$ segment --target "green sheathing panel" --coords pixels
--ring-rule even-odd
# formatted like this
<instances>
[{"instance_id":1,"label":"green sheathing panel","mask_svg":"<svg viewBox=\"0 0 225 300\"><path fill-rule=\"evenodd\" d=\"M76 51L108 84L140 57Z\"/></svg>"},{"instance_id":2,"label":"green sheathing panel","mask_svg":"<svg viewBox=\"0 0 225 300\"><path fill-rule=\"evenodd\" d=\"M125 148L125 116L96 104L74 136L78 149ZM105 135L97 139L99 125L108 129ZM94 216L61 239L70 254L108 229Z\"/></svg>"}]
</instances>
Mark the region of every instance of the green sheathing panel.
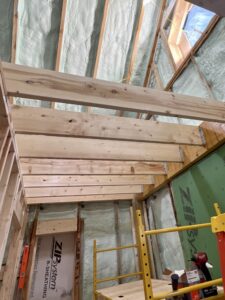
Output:
<instances>
[{"instance_id":1,"label":"green sheathing panel","mask_svg":"<svg viewBox=\"0 0 225 300\"><path fill-rule=\"evenodd\" d=\"M172 189L174 197L174 202L177 215L177 220L179 225L183 225L210 222L210 218L215 215L213 204L214 202L218 202L223 212L225 212L225 144L222 147L192 167L186 172L177 177L172 183ZM187 231L180 233L181 241L184 252L185 261L187 266L189 258L197 251L203 251L207 252L210 261L214 267L212 271L213 278L221 277L220 271L216 237L211 233L211 229L206 228L195 231Z\"/></svg>"}]
</instances>

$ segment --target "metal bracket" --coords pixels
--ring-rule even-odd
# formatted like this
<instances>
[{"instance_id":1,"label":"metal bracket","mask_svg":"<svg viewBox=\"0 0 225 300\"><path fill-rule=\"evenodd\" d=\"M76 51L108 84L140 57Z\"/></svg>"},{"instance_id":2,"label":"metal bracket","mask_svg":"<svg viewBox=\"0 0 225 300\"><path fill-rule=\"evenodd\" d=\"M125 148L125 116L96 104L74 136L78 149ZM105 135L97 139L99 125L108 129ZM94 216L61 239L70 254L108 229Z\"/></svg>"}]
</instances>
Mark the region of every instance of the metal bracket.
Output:
<instances>
[{"instance_id":1,"label":"metal bracket","mask_svg":"<svg viewBox=\"0 0 225 300\"><path fill-rule=\"evenodd\" d=\"M225 214L221 214L217 216L211 218L211 222L212 232L215 233L221 232L225 232Z\"/></svg>"}]
</instances>

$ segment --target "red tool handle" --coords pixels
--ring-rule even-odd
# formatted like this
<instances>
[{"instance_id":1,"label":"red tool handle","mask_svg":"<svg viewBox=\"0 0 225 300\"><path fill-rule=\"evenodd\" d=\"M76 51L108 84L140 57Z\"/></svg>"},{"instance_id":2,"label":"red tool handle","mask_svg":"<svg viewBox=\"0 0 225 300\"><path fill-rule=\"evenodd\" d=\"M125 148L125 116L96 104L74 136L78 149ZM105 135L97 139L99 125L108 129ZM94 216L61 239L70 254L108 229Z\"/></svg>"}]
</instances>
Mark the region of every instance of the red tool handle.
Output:
<instances>
[{"instance_id":1,"label":"red tool handle","mask_svg":"<svg viewBox=\"0 0 225 300\"><path fill-rule=\"evenodd\" d=\"M29 252L29 245L25 245L24 247L22 259L20 271L19 276L18 288L21 289L25 288L24 287L25 281L25 276L28 262Z\"/></svg>"}]
</instances>

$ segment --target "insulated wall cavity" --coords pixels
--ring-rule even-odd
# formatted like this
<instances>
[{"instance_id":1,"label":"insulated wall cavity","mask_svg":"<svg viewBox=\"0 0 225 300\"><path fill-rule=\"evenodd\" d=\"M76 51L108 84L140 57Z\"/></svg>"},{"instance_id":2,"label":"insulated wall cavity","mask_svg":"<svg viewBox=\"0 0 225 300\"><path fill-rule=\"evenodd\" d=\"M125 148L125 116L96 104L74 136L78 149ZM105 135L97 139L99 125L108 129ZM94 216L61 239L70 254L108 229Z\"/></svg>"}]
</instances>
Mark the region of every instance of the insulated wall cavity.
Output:
<instances>
[{"instance_id":1,"label":"insulated wall cavity","mask_svg":"<svg viewBox=\"0 0 225 300\"><path fill-rule=\"evenodd\" d=\"M2 0L4 1L0 1L0 60L10 62L11 58L12 37L13 19L13 9L14 1L12 0Z\"/></svg>"},{"instance_id":2,"label":"insulated wall cavity","mask_svg":"<svg viewBox=\"0 0 225 300\"><path fill-rule=\"evenodd\" d=\"M153 246L153 253L157 270L157 264L161 264L161 274L156 274L160 277L163 278L162 274L165 269L174 270L183 270L185 265L184 261L183 250L182 250L180 238L178 233L174 232L175 233L167 233L156 235L156 242ZM147 201L148 213L149 218L149 223L152 229L156 229L172 227L176 226L176 220L173 207L171 196L169 190L166 188L151 196ZM160 261L157 260L156 254L159 254ZM152 213L149 212L151 208ZM158 266L158 270L160 269ZM173 254L176 253L176 255Z\"/></svg>"},{"instance_id":3,"label":"insulated wall cavity","mask_svg":"<svg viewBox=\"0 0 225 300\"><path fill-rule=\"evenodd\" d=\"M85 203L81 209L81 216L84 220L83 245L83 299L91 300L93 296L93 240L97 240L97 249L116 247L118 239L116 225L115 206L113 202L108 202L106 203ZM97 254L97 279L109 277L113 277L118 275L118 270L125 273L135 272L135 255L133 250L122 250L121 261L120 267L118 264L118 253L115 251L101 253ZM119 204L118 219L118 227L121 244L125 245L129 244L133 244L132 229L130 214L130 201ZM106 287L118 284L118 281L112 281L100 284L99 283L98 288Z\"/></svg>"}]
</instances>

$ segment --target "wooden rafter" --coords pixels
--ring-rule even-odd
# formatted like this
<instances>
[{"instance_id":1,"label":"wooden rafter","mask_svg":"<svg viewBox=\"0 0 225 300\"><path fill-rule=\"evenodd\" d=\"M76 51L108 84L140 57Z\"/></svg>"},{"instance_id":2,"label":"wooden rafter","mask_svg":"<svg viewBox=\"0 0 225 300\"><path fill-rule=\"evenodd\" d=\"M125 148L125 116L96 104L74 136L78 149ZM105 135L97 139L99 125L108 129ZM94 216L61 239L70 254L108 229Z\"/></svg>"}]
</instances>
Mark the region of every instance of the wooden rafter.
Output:
<instances>
[{"instance_id":1,"label":"wooden rafter","mask_svg":"<svg viewBox=\"0 0 225 300\"><path fill-rule=\"evenodd\" d=\"M12 39L11 56L11 62L14 63L16 62L16 54L17 40L17 36L18 20L18 4L19 0L14 0L13 17L13 22L12 35Z\"/></svg>"},{"instance_id":2,"label":"wooden rafter","mask_svg":"<svg viewBox=\"0 0 225 300\"><path fill-rule=\"evenodd\" d=\"M102 107L109 108L142 112L148 112L153 114L175 116L210 121L221 122L225 122L225 104L222 102L216 102L213 100L178 94L146 88L138 87L122 84L114 83L88 78L67 74L60 73L48 70L42 70L29 67L15 65L7 63L3 63L6 87L8 96L13 96L51 101Z\"/></svg>"},{"instance_id":3,"label":"wooden rafter","mask_svg":"<svg viewBox=\"0 0 225 300\"><path fill-rule=\"evenodd\" d=\"M162 21L165 7L166 7L166 0L162 0L161 5L159 12L157 24L156 30L154 38L153 45L151 51L150 56L146 73L144 83L144 87L147 87L148 85L150 75L151 71L152 63L154 58L155 52L157 46L158 38L160 31Z\"/></svg>"},{"instance_id":4,"label":"wooden rafter","mask_svg":"<svg viewBox=\"0 0 225 300\"><path fill-rule=\"evenodd\" d=\"M155 142L177 144L203 145L202 137L198 127L168 123L161 123L154 121L137 120L130 118L123 118L90 114L78 112L56 111L44 108L34 108L19 106L12 106L12 113L14 128L16 133L23 133L67 136L91 138L96 138L122 140L126 140L144 142Z\"/></svg>"},{"instance_id":5,"label":"wooden rafter","mask_svg":"<svg viewBox=\"0 0 225 300\"><path fill-rule=\"evenodd\" d=\"M97 50L96 54L95 63L94 65L92 77L95 78L97 78L98 69L100 58L102 47L103 41L106 25L107 18L108 14L110 0L105 0L101 25L98 42ZM91 110L91 107L88 107L87 110L90 114Z\"/></svg>"},{"instance_id":6,"label":"wooden rafter","mask_svg":"<svg viewBox=\"0 0 225 300\"><path fill-rule=\"evenodd\" d=\"M140 10L139 12L137 26L136 26L134 39L132 47L132 51L129 65L127 75L124 81L125 83L129 83L131 79L132 74L135 62L137 54L139 39L141 29L143 21L144 13L144 6L143 2L145 2L142 0L140 6Z\"/></svg>"},{"instance_id":7,"label":"wooden rafter","mask_svg":"<svg viewBox=\"0 0 225 300\"><path fill-rule=\"evenodd\" d=\"M55 70L58 71L60 70L60 63L62 50L63 40L64 28L65 24L65 20L67 5L67 0L62 0L62 9L61 13L60 26L58 40L57 50L56 57Z\"/></svg>"},{"instance_id":8,"label":"wooden rafter","mask_svg":"<svg viewBox=\"0 0 225 300\"><path fill-rule=\"evenodd\" d=\"M12 32L12 36L11 53L11 63L15 63L16 61L16 56L17 40L18 22L18 6L19 0L14 0L13 9L13 19ZM13 97L9 97L9 101L11 104L15 101L13 101Z\"/></svg>"},{"instance_id":9,"label":"wooden rafter","mask_svg":"<svg viewBox=\"0 0 225 300\"><path fill-rule=\"evenodd\" d=\"M137 25L135 31L134 41L133 42L131 56L129 65L128 69L127 74L123 81L124 83L128 83L130 82L134 66L137 54L139 39L141 29L144 15L144 7L143 0L142 0L140 6ZM124 112L122 111L117 111L116 115L119 116L123 116Z\"/></svg>"},{"instance_id":10,"label":"wooden rafter","mask_svg":"<svg viewBox=\"0 0 225 300\"><path fill-rule=\"evenodd\" d=\"M61 14L60 25L58 39L57 50L56 54L55 71L60 71L60 65L62 49L63 41L64 28L65 24L65 20L67 4L67 0L62 0L62 7ZM51 105L52 108L55 108L55 102L52 102Z\"/></svg>"}]
</instances>

